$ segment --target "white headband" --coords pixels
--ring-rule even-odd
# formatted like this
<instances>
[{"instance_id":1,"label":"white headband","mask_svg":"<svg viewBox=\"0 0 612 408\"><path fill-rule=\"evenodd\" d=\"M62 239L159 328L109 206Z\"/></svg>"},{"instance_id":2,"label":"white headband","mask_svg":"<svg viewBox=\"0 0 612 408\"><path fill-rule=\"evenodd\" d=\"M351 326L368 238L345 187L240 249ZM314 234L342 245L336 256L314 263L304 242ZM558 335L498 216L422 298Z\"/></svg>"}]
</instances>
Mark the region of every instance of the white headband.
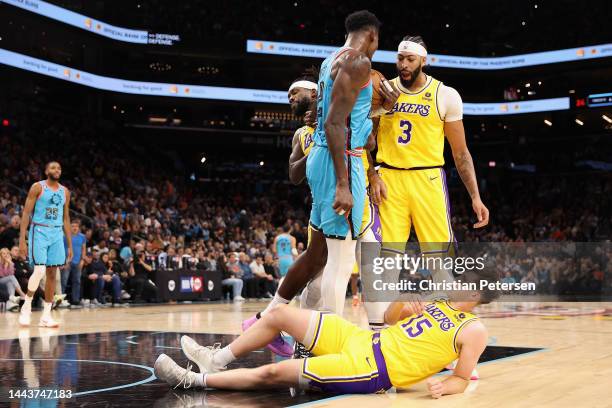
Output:
<instances>
[{"instance_id":1,"label":"white headband","mask_svg":"<svg viewBox=\"0 0 612 408\"><path fill-rule=\"evenodd\" d=\"M401 42L398 47L398 54L415 54L422 57L427 57L427 50L421 45L415 42L406 40Z\"/></svg>"},{"instance_id":2,"label":"white headband","mask_svg":"<svg viewBox=\"0 0 612 408\"><path fill-rule=\"evenodd\" d=\"M297 87L299 87L311 90L316 90L318 86L317 85L317 84L311 81L305 80L302 80L292 83L288 91L289 93L293 89Z\"/></svg>"}]
</instances>

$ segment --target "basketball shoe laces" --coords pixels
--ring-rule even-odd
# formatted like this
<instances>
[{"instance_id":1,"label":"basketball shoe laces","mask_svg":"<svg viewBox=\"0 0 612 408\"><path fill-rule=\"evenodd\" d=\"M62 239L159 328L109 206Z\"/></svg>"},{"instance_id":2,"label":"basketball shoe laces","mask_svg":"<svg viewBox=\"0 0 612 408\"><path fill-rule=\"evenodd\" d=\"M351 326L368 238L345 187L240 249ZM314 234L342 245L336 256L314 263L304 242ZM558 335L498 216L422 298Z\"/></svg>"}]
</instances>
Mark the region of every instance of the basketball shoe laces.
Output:
<instances>
[{"instance_id":1,"label":"basketball shoe laces","mask_svg":"<svg viewBox=\"0 0 612 408\"><path fill-rule=\"evenodd\" d=\"M188 363L182 374L179 375L180 380L174 388L175 389L177 389L181 384L183 385L183 389L190 389L193 383L193 378L189 377L192 372L193 365L189 363Z\"/></svg>"},{"instance_id":2,"label":"basketball shoe laces","mask_svg":"<svg viewBox=\"0 0 612 408\"><path fill-rule=\"evenodd\" d=\"M196 358L196 359L200 360L200 354L203 352L207 352L205 353L211 352L212 355L211 360L212 365L214 366L214 354L220 350L221 348L221 343L215 343L211 346L200 346L196 348L194 353ZM224 366L222 367L215 367L213 368L220 370L224 370L228 367Z\"/></svg>"}]
</instances>

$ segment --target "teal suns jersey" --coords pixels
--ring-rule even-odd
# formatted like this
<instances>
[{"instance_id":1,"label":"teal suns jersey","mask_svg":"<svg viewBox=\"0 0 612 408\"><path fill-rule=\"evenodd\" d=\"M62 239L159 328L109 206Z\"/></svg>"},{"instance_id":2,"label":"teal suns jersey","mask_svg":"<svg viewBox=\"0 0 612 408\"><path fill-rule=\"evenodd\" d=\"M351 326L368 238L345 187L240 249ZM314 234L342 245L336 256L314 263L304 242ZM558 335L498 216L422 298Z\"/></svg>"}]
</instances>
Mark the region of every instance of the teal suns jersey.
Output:
<instances>
[{"instance_id":1,"label":"teal suns jersey","mask_svg":"<svg viewBox=\"0 0 612 408\"><path fill-rule=\"evenodd\" d=\"M369 116L373 91L370 79L361 89L356 101L351 112L346 121L346 146L347 150L357 149L363 147L366 143L372 129L372 122ZM339 55L351 49L346 47L335 52L323 61L321 67L318 85L318 93L317 116L318 125L313 138L316 145L323 146L327 146L327 142L324 127L325 122L331 106L331 96L333 84L333 80L331 74L333 63Z\"/></svg>"},{"instance_id":2,"label":"teal suns jersey","mask_svg":"<svg viewBox=\"0 0 612 408\"><path fill-rule=\"evenodd\" d=\"M50 189L45 180L39 182L42 188L41 194L40 194L35 203L32 218L32 223L55 227L63 225L64 209L64 205L66 201L66 192L64 187L60 184L57 190Z\"/></svg>"},{"instance_id":3,"label":"teal suns jersey","mask_svg":"<svg viewBox=\"0 0 612 408\"><path fill-rule=\"evenodd\" d=\"M290 236L286 234L282 234L281 236L280 234L276 242L277 249L276 247L278 257L282 257L291 256L292 254L292 249Z\"/></svg>"}]
</instances>

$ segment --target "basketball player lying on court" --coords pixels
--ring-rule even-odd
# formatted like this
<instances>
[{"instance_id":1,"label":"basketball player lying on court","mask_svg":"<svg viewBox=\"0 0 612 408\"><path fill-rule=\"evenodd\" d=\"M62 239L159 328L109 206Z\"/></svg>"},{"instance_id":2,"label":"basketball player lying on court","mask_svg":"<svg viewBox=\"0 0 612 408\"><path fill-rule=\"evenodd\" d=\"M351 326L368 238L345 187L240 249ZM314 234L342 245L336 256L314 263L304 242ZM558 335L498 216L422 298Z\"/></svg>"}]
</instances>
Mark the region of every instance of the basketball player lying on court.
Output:
<instances>
[{"instance_id":1,"label":"basketball player lying on court","mask_svg":"<svg viewBox=\"0 0 612 408\"><path fill-rule=\"evenodd\" d=\"M293 308L285 305L278 305L228 346L202 347L185 335L181 341L185 355L199 367L200 373L191 372L191 364L184 370L165 354L160 355L155 363L155 376L176 388L206 387L233 390L260 390L264 388L296 387L338 394L355 393L378 393L386 391L392 387L405 388L437 373L454 360L459 359L453 374L442 379L432 378L427 382L432 398L463 392L468 385L470 376L487 344L487 332L481 321L471 312L474 307L494 300L498 293L489 291L469 292L455 292L449 301L426 304L421 314L411 314L409 308L400 303L390 304L385 317L390 327L377 332L362 329L334 314ZM242 368L223 371L226 365L243 356L268 344L281 331L285 331L308 348L316 357L288 360L255 368ZM463 282L477 282L481 279L497 281L496 271L480 272L468 271L462 277Z\"/></svg>"}]
</instances>

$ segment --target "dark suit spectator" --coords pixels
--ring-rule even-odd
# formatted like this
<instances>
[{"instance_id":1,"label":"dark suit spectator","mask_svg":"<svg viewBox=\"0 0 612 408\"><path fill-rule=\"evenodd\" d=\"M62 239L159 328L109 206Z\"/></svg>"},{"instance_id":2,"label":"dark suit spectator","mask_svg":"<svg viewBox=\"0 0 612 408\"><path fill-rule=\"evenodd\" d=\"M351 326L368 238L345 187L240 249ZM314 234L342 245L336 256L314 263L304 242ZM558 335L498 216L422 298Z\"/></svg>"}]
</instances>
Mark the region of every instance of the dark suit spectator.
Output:
<instances>
[{"instance_id":1,"label":"dark suit spectator","mask_svg":"<svg viewBox=\"0 0 612 408\"><path fill-rule=\"evenodd\" d=\"M128 273L129 277L129 284L133 294L134 302L140 302L145 301L152 302L156 302L158 298L158 289L151 279L151 272L153 271L153 267L146 262L146 255L144 251L138 251L130 264Z\"/></svg>"}]
</instances>

